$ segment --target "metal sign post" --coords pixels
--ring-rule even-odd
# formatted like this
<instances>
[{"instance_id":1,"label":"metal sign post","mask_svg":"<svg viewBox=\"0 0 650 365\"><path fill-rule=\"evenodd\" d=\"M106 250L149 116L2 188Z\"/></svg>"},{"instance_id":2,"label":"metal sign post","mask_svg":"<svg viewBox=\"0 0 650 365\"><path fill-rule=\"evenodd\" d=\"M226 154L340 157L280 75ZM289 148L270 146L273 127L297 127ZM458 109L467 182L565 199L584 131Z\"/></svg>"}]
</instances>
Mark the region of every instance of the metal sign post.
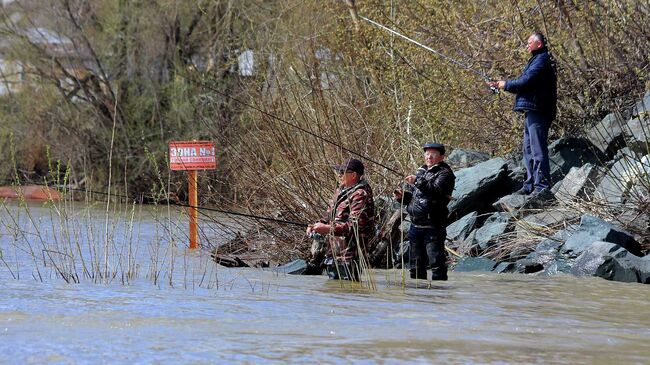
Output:
<instances>
[{"instance_id":1,"label":"metal sign post","mask_svg":"<svg viewBox=\"0 0 650 365\"><path fill-rule=\"evenodd\" d=\"M216 159L215 146L214 142L206 141L178 141L169 143L170 170L178 170L187 171L188 175L188 183L189 205L188 209L189 221L189 245L190 249L195 249L199 247L198 230L198 170L216 169Z\"/></svg>"}]
</instances>

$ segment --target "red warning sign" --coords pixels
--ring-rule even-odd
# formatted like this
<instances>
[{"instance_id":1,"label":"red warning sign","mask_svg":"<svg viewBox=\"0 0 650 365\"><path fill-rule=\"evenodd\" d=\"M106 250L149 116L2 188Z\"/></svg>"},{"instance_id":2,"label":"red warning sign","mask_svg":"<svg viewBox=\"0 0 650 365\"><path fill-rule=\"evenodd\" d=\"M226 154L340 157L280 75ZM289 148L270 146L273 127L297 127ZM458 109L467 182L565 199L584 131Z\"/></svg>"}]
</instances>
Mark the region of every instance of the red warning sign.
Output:
<instances>
[{"instance_id":1,"label":"red warning sign","mask_svg":"<svg viewBox=\"0 0 650 365\"><path fill-rule=\"evenodd\" d=\"M169 161L171 170L201 170L216 169L216 162L215 143L210 141L174 141L169 143Z\"/></svg>"}]
</instances>

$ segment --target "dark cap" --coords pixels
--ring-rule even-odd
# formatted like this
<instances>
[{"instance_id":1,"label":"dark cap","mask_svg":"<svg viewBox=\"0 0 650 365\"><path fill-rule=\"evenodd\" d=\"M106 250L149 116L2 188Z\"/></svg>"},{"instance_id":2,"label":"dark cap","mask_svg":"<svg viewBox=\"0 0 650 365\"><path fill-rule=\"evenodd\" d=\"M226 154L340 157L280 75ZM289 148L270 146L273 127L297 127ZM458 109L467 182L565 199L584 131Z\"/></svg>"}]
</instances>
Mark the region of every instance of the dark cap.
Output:
<instances>
[{"instance_id":1,"label":"dark cap","mask_svg":"<svg viewBox=\"0 0 650 365\"><path fill-rule=\"evenodd\" d=\"M352 158L346 160L340 165L336 165L335 164L334 169L340 172L347 171L351 171L356 172L361 175L365 174L364 173L364 166L362 162L356 159Z\"/></svg>"},{"instance_id":2,"label":"dark cap","mask_svg":"<svg viewBox=\"0 0 650 365\"><path fill-rule=\"evenodd\" d=\"M438 150L442 156L443 155L445 154L445 148L443 144L438 143L434 143L430 142L431 143L425 143L423 146L423 150L432 149Z\"/></svg>"}]
</instances>

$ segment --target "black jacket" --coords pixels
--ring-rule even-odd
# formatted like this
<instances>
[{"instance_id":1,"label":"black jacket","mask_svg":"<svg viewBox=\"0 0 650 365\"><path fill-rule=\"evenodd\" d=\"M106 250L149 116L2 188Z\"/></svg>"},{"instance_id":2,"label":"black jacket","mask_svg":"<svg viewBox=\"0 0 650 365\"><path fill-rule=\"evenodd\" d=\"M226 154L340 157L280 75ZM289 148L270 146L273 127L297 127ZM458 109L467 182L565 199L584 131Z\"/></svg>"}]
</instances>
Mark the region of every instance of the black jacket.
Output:
<instances>
[{"instance_id":1,"label":"black jacket","mask_svg":"<svg viewBox=\"0 0 650 365\"><path fill-rule=\"evenodd\" d=\"M533 111L547 115L552 119L555 119L557 108L557 80L556 71L552 60L547 48L543 47L533 52L533 54L520 77L516 79L506 81L505 90L516 94L514 110L522 112Z\"/></svg>"},{"instance_id":2,"label":"black jacket","mask_svg":"<svg viewBox=\"0 0 650 365\"><path fill-rule=\"evenodd\" d=\"M403 203L407 205L407 211L410 215L412 224L422 226L445 227L447 222L448 210L447 206L451 198L455 183L455 176L449 166L445 162L441 162L428 169L425 164L416 171L416 180L413 187L412 192L406 191L404 194Z\"/></svg>"}]
</instances>

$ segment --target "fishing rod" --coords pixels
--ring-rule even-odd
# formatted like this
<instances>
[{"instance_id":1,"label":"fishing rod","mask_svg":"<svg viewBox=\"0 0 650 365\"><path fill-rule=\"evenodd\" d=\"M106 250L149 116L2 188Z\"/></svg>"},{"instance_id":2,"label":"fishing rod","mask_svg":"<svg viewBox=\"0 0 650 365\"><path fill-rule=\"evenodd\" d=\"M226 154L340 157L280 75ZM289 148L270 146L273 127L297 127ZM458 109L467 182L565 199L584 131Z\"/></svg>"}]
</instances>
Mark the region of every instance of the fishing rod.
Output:
<instances>
[{"instance_id":1,"label":"fishing rod","mask_svg":"<svg viewBox=\"0 0 650 365\"><path fill-rule=\"evenodd\" d=\"M172 201L168 199L167 202L169 205L200 210L216 212L231 215L244 217L292 225L307 227L308 223L303 223L280 219L259 216L251 214L235 212L231 211L203 206L196 206ZM141 194L137 197L132 197L127 195L83 189L68 187L69 186L58 187L66 190L75 191L122 198L142 204L145 199L156 201L156 197L152 196L148 196ZM35 185L48 187L48 185L42 184L33 184Z\"/></svg>"},{"instance_id":2,"label":"fishing rod","mask_svg":"<svg viewBox=\"0 0 650 365\"><path fill-rule=\"evenodd\" d=\"M220 91L213 87L195 79L191 79L201 86L209 90L249 108L253 109L267 116L292 127L300 131L325 142L341 149L351 154L359 157L371 163L381 167L394 174L400 177L404 177L404 174L377 161L372 159L365 155L345 147L338 143L330 139L315 133L268 112L249 103Z\"/></svg>"},{"instance_id":3,"label":"fishing rod","mask_svg":"<svg viewBox=\"0 0 650 365\"><path fill-rule=\"evenodd\" d=\"M168 200L167 201L169 205L202 210L217 212L230 215L239 216L261 220L271 221L273 222L293 225L303 227L307 227L309 224L273 218L258 216L255 215L230 211L202 206L194 206L187 204L175 202ZM146 196L141 193L137 199L127 195L82 189L65 186L62 189L66 190L84 192L94 194L110 196L123 198L138 202L142 204L145 198L153 199L153 196ZM458 257L462 257L460 254L445 245L445 249L452 254ZM319 234L312 234L309 238L317 238ZM48 187L48 185L42 184L33 184L40 186Z\"/></svg>"},{"instance_id":4,"label":"fishing rod","mask_svg":"<svg viewBox=\"0 0 650 365\"><path fill-rule=\"evenodd\" d=\"M389 32L436 55L442 58L448 62L461 68L467 71L469 71L481 77L486 81L490 81L491 79L487 74L470 66L447 55L436 50L417 41L398 32L375 21L363 16L359 15L360 18L372 24L381 29ZM490 87L491 92L496 94L499 93L498 88Z\"/></svg>"}]
</instances>

